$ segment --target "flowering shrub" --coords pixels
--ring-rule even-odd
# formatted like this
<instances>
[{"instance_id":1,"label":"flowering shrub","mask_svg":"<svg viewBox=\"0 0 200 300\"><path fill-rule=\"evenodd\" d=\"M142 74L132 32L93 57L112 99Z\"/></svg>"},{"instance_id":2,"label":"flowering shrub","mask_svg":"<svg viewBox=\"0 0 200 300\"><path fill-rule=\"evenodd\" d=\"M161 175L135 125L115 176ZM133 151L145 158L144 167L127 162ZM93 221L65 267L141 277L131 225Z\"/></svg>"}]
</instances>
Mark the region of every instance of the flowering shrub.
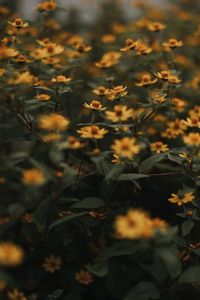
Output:
<instances>
[{"instance_id":1,"label":"flowering shrub","mask_svg":"<svg viewBox=\"0 0 200 300\"><path fill-rule=\"evenodd\" d=\"M0 138L1 142L0 187L1 198L0 207L0 299L19 300L51 300L112 299L137 300L160 299L165 300L200 299L200 241L199 237L200 207L199 187L200 183L200 77L199 64L200 28L196 1L177 1L162 10L139 1L135 4L140 12L136 19L128 21L123 14L117 1L106 1L98 18L91 27L81 25L78 20L72 18L61 24L56 14L62 9L55 0L46 0L37 5L37 19L31 22L23 19L8 7L1 6L0 81Z\"/></svg>"}]
</instances>

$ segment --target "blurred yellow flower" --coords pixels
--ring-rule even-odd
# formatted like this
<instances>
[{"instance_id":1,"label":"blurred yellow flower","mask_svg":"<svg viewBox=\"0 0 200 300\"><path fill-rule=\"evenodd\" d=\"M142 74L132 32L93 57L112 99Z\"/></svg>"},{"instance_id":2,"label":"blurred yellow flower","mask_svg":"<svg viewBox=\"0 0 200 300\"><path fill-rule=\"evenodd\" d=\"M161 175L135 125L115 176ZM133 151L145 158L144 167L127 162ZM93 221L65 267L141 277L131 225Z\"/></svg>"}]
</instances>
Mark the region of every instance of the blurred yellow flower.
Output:
<instances>
[{"instance_id":1,"label":"blurred yellow flower","mask_svg":"<svg viewBox=\"0 0 200 300\"><path fill-rule=\"evenodd\" d=\"M24 257L24 253L23 249L19 246L11 242L0 242L0 265L5 266L16 266L20 265L23 261Z\"/></svg>"},{"instance_id":2,"label":"blurred yellow flower","mask_svg":"<svg viewBox=\"0 0 200 300\"><path fill-rule=\"evenodd\" d=\"M101 111L103 111L107 108L103 107L103 105L97 100L92 100L90 104L86 103L84 103L84 107L88 108L89 109Z\"/></svg>"},{"instance_id":3,"label":"blurred yellow flower","mask_svg":"<svg viewBox=\"0 0 200 300\"><path fill-rule=\"evenodd\" d=\"M156 78L153 79L151 75L152 74L146 73L142 75L140 79L136 84L135 82L135 85L140 86L148 86L153 84L157 82L158 79Z\"/></svg>"},{"instance_id":4,"label":"blurred yellow flower","mask_svg":"<svg viewBox=\"0 0 200 300\"><path fill-rule=\"evenodd\" d=\"M89 285L93 280L93 278L92 276L89 272L84 270L80 270L80 271L75 273L75 279L80 283L85 285Z\"/></svg>"},{"instance_id":5,"label":"blurred yellow flower","mask_svg":"<svg viewBox=\"0 0 200 300\"><path fill-rule=\"evenodd\" d=\"M17 56L18 55L18 51L12 48L10 48L6 46L2 46L1 48L0 46L0 60L8 59L8 58Z\"/></svg>"},{"instance_id":6,"label":"blurred yellow flower","mask_svg":"<svg viewBox=\"0 0 200 300\"><path fill-rule=\"evenodd\" d=\"M9 24L14 27L18 29L25 28L29 26L30 25L26 22L25 22L20 18L15 18L13 22L8 21Z\"/></svg>"},{"instance_id":7,"label":"blurred yellow flower","mask_svg":"<svg viewBox=\"0 0 200 300\"><path fill-rule=\"evenodd\" d=\"M183 140L185 144L192 146L200 146L200 133L196 132L191 132L187 135L183 136Z\"/></svg>"},{"instance_id":8,"label":"blurred yellow flower","mask_svg":"<svg viewBox=\"0 0 200 300\"><path fill-rule=\"evenodd\" d=\"M41 170L36 168L31 168L33 169L28 169L23 171L22 176L22 182L26 185L42 185L44 184L46 180L44 174Z\"/></svg>"},{"instance_id":9,"label":"blurred yellow flower","mask_svg":"<svg viewBox=\"0 0 200 300\"><path fill-rule=\"evenodd\" d=\"M49 101L51 97L50 95L46 94L37 94L35 98L40 101Z\"/></svg>"},{"instance_id":10,"label":"blurred yellow flower","mask_svg":"<svg viewBox=\"0 0 200 300\"><path fill-rule=\"evenodd\" d=\"M130 118L133 117L133 109L129 108L128 109L126 105L115 105L114 107L114 111L107 111L105 112L106 116L107 119L113 122L121 122L126 121Z\"/></svg>"},{"instance_id":11,"label":"blurred yellow flower","mask_svg":"<svg viewBox=\"0 0 200 300\"><path fill-rule=\"evenodd\" d=\"M61 115L57 113L52 113L48 115L41 115L38 119L38 127L45 130L54 130L63 131L67 128L69 124L69 120Z\"/></svg>"},{"instance_id":12,"label":"blurred yellow flower","mask_svg":"<svg viewBox=\"0 0 200 300\"><path fill-rule=\"evenodd\" d=\"M51 79L51 82L56 83L62 84L70 82L72 79L71 77L66 77L63 75L59 75L56 77Z\"/></svg>"},{"instance_id":13,"label":"blurred yellow flower","mask_svg":"<svg viewBox=\"0 0 200 300\"><path fill-rule=\"evenodd\" d=\"M42 3L37 5L36 8L40 11L48 11L46 12L52 11L56 9L57 5L55 0L49 0L51 1L46 1Z\"/></svg>"},{"instance_id":14,"label":"blurred yellow flower","mask_svg":"<svg viewBox=\"0 0 200 300\"><path fill-rule=\"evenodd\" d=\"M9 291L7 295L8 295L8 299L13 300L28 300L28 299L24 294L24 293L19 291L18 289L13 289L15 290Z\"/></svg>"},{"instance_id":15,"label":"blurred yellow flower","mask_svg":"<svg viewBox=\"0 0 200 300\"><path fill-rule=\"evenodd\" d=\"M132 159L134 156L140 152L140 147L137 143L136 145L136 140L135 138L123 137L125 138L115 140L111 148L117 156L122 157L120 158L125 158Z\"/></svg>"}]
</instances>

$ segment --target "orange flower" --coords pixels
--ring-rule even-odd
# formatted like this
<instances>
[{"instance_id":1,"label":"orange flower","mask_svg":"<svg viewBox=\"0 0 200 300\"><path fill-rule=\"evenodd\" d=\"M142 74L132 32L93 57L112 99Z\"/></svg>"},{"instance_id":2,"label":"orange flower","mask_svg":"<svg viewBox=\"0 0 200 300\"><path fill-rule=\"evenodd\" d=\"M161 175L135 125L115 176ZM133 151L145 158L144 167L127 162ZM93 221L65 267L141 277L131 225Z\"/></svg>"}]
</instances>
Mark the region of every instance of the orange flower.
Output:
<instances>
[{"instance_id":1,"label":"orange flower","mask_svg":"<svg viewBox=\"0 0 200 300\"><path fill-rule=\"evenodd\" d=\"M135 138L123 137L125 138L115 140L111 148L117 156L121 157L122 158L132 159L135 155L139 153L140 149L140 147L137 143L136 145L136 140Z\"/></svg>"},{"instance_id":2,"label":"orange flower","mask_svg":"<svg viewBox=\"0 0 200 300\"><path fill-rule=\"evenodd\" d=\"M31 168L33 169L24 170L22 174L22 182L26 185L34 185L39 186L44 184L46 180L44 174L41 170L36 168Z\"/></svg>"},{"instance_id":3,"label":"orange flower","mask_svg":"<svg viewBox=\"0 0 200 300\"><path fill-rule=\"evenodd\" d=\"M68 148L71 149L75 150L83 148L85 145L85 143L81 143L76 137L72 136L68 136L67 140L68 144Z\"/></svg>"},{"instance_id":4,"label":"orange flower","mask_svg":"<svg viewBox=\"0 0 200 300\"><path fill-rule=\"evenodd\" d=\"M138 41L137 46L136 44L135 50L138 56L139 55L146 55L152 52L152 48L148 47L146 43L142 41Z\"/></svg>"},{"instance_id":5,"label":"orange flower","mask_svg":"<svg viewBox=\"0 0 200 300\"><path fill-rule=\"evenodd\" d=\"M147 73L145 75L144 73L141 77L139 82L135 83L135 85L140 86L148 86L153 84L157 82L157 78L152 79L152 78L151 74Z\"/></svg>"},{"instance_id":6,"label":"orange flower","mask_svg":"<svg viewBox=\"0 0 200 300\"><path fill-rule=\"evenodd\" d=\"M1 47L0 48L0 60L8 59L8 58L17 56L18 54L18 53L15 49L7 47L8 46L3 46Z\"/></svg>"},{"instance_id":7,"label":"orange flower","mask_svg":"<svg viewBox=\"0 0 200 300\"><path fill-rule=\"evenodd\" d=\"M99 126L93 125L90 126L85 126L81 128L79 128L81 129L76 131L80 134L80 136L83 138L96 139L100 139L104 138L104 135L109 131L103 128L99 128Z\"/></svg>"},{"instance_id":8,"label":"orange flower","mask_svg":"<svg viewBox=\"0 0 200 300\"><path fill-rule=\"evenodd\" d=\"M107 108L103 107L103 105L97 100L92 100L90 104L84 103L84 105L85 107L93 110L103 111Z\"/></svg>"},{"instance_id":9,"label":"orange flower","mask_svg":"<svg viewBox=\"0 0 200 300\"><path fill-rule=\"evenodd\" d=\"M54 1L56 0L49 0L51 1L46 1L40 4L38 4L36 8L40 11L45 11L49 12L55 10L57 6L56 2Z\"/></svg>"},{"instance_id":10,"label":"orange flower","mask_svg":"<svg viewBox=\"0 0 200 300\"><path fill-rule=\"evenodd\" d=\"M47 272L51 273L55 273L56 271L60 270L62 262L61 258L58 256L50 255L50 256L45 258L43 263L42 265L46 271Z\"/></svg>"},{"instance_id":11,"label":"orange flower","mask_svg":"<svg viewBox=\"0 0 200 300\"><path fill-rule=\"evenodd\" d=\"M109 94L109 89L104 87L105 86L100 86L100 87L93 89L93 93L99 96L104 96Z\"/></svg>"},{"instance_id":12,"label":"orange flower","mask_svg":"<svg viewBox=\"0 0 200 300\"><path fill-rule=\"evenodd\" d=\"M169 151L168 145L163 143L164 142L158 141L155 142L151 144L150 145L151 151L156 152L158 154L162 152L166 152Z\"/></svg>"},{"instance_id":13,"label":"orange flower","mask_svg":"<svg viewBox=\"0 0 200 300\"><path fill-rule=\"evenodd\" d=\"M63 75L59 75L56 77L51 79L51 82L56 83L62 84L70 82L72 79L71 77L66 77Z\"/></svg>"},{"instance_id":14,"label":"orange flower","mask_svg":"<svg viewBox=\"0 0 200 300\"><path fill-rule=\"evenodd\" d=\"M158 22L151 22L147 24L147 29L150 31L154 32L158 32L164 30L166 27L167 26L162 23Z\"/></svg>"},{"instance_id":15,"label":"orange flower","mask_svg":"<svg viewBox=\"0 0 200 300\"><path fill-rule=\"evenodd\" d=\"M80 283L85 285L89 285L93 280L92 276L89 272L84 270L80 270L80 271L75 273L75 279Z\"/></svg>"},{"instance_id":16,"label":"orange flower","mask_svg":"<svg viewBox=\"0 0 200 300\"><path fill-rule=\"evenodd\" d=\"M36 81L36 77L29 73L31 72L28 71L26 71L22 73L17 73L15 79L10 79L8 80L8 84L15 85L23 84L26 85L30 85L35 83Z\"/></svg>"},{"instance_id":17,"label":"orange flower","mask_svg":"<svg viewBox=\"0 0 200 300\"><path fill-rule=\"evenodd\" d=\"M129 93L126 91L127 87L125 86L119 85L117 86L116 86L110 89L109 92L108 96L107 97L108 100L112 101L120 97L123 97L127 95Z\"/></svg>"},{"instance_id":18,"label":"orange flower","mask_svg":"<svg viewBox=\"0 0 200 300\"><path fill-rule=\"evenodd\" d=\"M182 121L186 126L191 127L195 127L200 128L200 118L196 116L190 116L192 117L185 119L187 120L182 120Z\"/></svg>"},{"instance_id":19,"label":"orange flower","mask_svg":"<svg viewBox=\"0 0 200 300\"><path fill-rule=\"evenodd\" d=\"M13 22L10 22L8 21L9 24L14 27L18 29L25 28L29 26L29 24L25 22L20 18L15 18Z\"/></svg>"},{"instance_id":20,"label":"orange flower","mask_svg":"<svg viewBox=\"0 0 200 300\"><path fill-rule=\"evenodd\" d=\"M105 112L106 116L107 119L113 122L120 122L125 121L132 117L133 115L133 109L128 109L126 105L115 105L114 107L114 111L107 111Z\"/></svg>"},{"instance_id":21,"label":"orange flower","mask_svg":"<svg viewBox=\"0 0 200 300\"><path fill-rule=\"evenodd\" d=\"M40 101L49 101L51 97L50 95L46 94L38 94L38 96L37 94L35 98Z\"/></svg>"},{"instance_id":22,"label":"orange flower","mask_svg":"<svg viewBox=\"0 0 200 300\"><path fill-rule=\"evenodd\" d=\"M130 50L134 50L135 48L138 44L139 40L135 41L129 38L127 38L125 42L125 47L120 49L120 51L125 52Z\"/></svg>"},{"instance_id":23,"label":"orange flower","mask_svg":"<svg viewBox=\"0 0 200 300\"><path fill-rule=\"evenodd\" d=\"M172 49L179 47L182 47L183 46L183 42L181 41L177 41L177 40L173 38L171 39L170 39L167 41L161 44L164 45L162 46Z\"/></svg>"},{"instance_id":24,"label":"orange flower","mask_svg":"<svg viewBox=\"0 0 200 300\"><path fill-rule=\"evenodd\" d=\"M183 139L184 143L190 146L200 146L200 134L197 132L190 132L189 134L183 137Z\"/></svg>"},{"instance_id":25,"label":"orange flower","mask_svg":"<svg viewBox=\"0 0 200 300\"><path fill-rule=\"evenodd\" d=\"M18 246L11 242L2 242L4 241L0 242L0 265L5 266L17 266L21 264L24 258L24 253L23 249L19 246Z\"/></svg>"}]
</instances>

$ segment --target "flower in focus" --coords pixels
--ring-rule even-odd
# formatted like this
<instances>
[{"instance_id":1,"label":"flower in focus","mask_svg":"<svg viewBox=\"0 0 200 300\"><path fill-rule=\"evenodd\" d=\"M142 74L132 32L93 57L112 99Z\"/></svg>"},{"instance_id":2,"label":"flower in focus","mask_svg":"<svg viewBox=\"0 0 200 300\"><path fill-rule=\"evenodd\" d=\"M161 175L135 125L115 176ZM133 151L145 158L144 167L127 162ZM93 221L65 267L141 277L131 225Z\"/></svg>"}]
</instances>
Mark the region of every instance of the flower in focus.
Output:
<instances>
[{"instance_id":1,"label":"flower in focus","mask_svg":"<svg viewBox=\"0 0 200 300\"><path fill-rule=\"evenodd\" d=\"M80 270L80 271L75 273L75 279L80 283L85 285L89 285L93 280L92 276L89 272L84 270Z\"/></svg>"},{"instance_id":2,"label":"flower in focus","mask_svg":"<svg viewBox=\"0 0 200 300\"><path fill-rule=\"evenodd\" d=\"M17 266L21 264L24 258L24 252L22 248L15 244L11 242L0 242L0 265L5 266Z\"/></svg>"},{"instance_id":3,"label":"flower in focus","mask_svg":"<svg viewBox=\"0 0 200 300\"><path fill-rule=\"evenodd\" d=\"M8 299L13 300L28 300L28 299L24 294L24 293L19 291L18 289L13 289L15 290L9 291L7 295L8 295Z\"/></svg>"},{"instance_id":4,"label":"flower in focus","mask_svg":"<svg viewBox=\"0 0 200 300\"><path fill-rule=\"evenodd\" d=\"M38 127L45 130L54 130L63 131L67 128L69 124L69 120L61 115L57 113L52 113L48 115L41 115L38 120Z\"/></svg>"},{"instance_id":5,"label":"flower in focus","mask_svg":"<svg viewBox=\"0 0 200 300\"><path fill-rule=\"evenodd\" d=\"M43 263L42 265L47 272L52 273L56 272L56 271L60 270L62 262L61 258L58 256L50 255L50 256L45 258Z\"/></svg>"},{"instance_id":6,"label":"flower in focus","mask_svg":"<svg viewBox=\"0 0 200 300\"><path fill-rule=\"evenodd\" d=\"M100 139L104 138L104 135L109 131L103 128L99 128L99 126L93 125L90 126L85 126L81 128L78 130L77 131L80 135L83 138L96 139Z\"/></svg>"},{"instance_id":7,"label":"flower in focus","mask_svg":"<svg viewBox=\"0 0 200 300\"><path fill-rule=\"evenodd\" d=\"M193 194L193 192L188 192L190 193L186 193L182 195L176 194L171 194L171 196L168 200L169 202L177 204L179 206L181 206L187 203L189 203L193 201L195 197Z\"/></svg>"},{"instance_id":8,"label":"flower in focus","mask_svg":"<svg viewBox=\"0 0 200 300\"><path fill-rule=\"evenodd\" d=\"M101 111L103 111L107 108L103 107L103 105L97 100L92 100L90 104L84 103L84 106L89 109Z\"/></svg>"},{"instance_id":9,"label":"flower in focus","mask_svg":"<svg viewBox=\"0 0 200 300\"><path fill-rule=\"evenodd\" d=\"M132 117L133 115L133 109L128 109L126 105L115 105L114 107L114 111L107 111L105 112L106 116L107 119L113 122L120 122L125 121Z\"/></svg>"},{"instance_id":10,"label":"flower in focus","mask_svg":"<svg viewBox=\"0 0 200 300\"><path fill-rule=\"evenodd\" d=\"M117 156L121 157L122 158L126 158L131 159L137 154L140 152L140 147L137 143L136 145L136 140L135 138L123 137L125 138L115 140L111 148Z\"/></svg>"},{"instance_id":11,"label":"flower in focus","mask_svg":"<svg viewBox=\"0 0 200 300\"><path fill-rule=\"evenodd\" d=\"M33 169L28 169L23 171L22 176L22 182L26 185L37 185L39 186L44 184L46 180L44 174L41 170L36 168L31 168Z\"/></svg>"},{"instance_id":12,"label":"flower in focus","mask_svg":"<svg viewBox=\"0 0 200 300\"><path fill-rule=\"evenodd\" d=\"M185 119L187 120L182 120L182 121L186 126L191 127L195 127L200 128L200 118L196 116L190 116L192 117Z\"/></svg>"},{"instance_id":13,"label":"flower in focus","mask_svg":"<svg viewBox=\"0 0 200 300\"><path fill-rule=\"evenodd\" d=\"M150 144L151 151L156 152L158 154L162 153L160 152L165 152L169 151L168 145L163 143L164 142L158 141L155 142Z\"/></svg>"},{"instance_id":14,"label":"flower in focus","mask_svg":"<svg viewBox=\"0 0 200 300\"><path fill-rule=\"evenodd\" d=\"M14 27L18 29L25 28L29 26L30 25L26 22L25 22L20 18L15 18L13 22L10 22L8 21L9 24Z\"/></svg>"},{"instance_id":15,"label":"flower in focus","mask_svg":"<svg viewBox=\"0 0 200 300\"><path fill-rule=\"evenodd\" d=\"M109 94L109 89L104 87L105 86L101 86L93 90L93 93L99 96L105 96Z\"/></svg>"},{"instance_id":16,"label":"flower in focus","mask_svg":"<svg viewBox=\"0 0 200 300\"><path fill-rule=\"evenodd\" d=\"M119 86L112 87L109 91L109 93L107 97L108 100L112 101L120 97L123 97L127 95L129 93L126 91L127 87L122 85L117 85Z\"/></svg>"}]
</instances>

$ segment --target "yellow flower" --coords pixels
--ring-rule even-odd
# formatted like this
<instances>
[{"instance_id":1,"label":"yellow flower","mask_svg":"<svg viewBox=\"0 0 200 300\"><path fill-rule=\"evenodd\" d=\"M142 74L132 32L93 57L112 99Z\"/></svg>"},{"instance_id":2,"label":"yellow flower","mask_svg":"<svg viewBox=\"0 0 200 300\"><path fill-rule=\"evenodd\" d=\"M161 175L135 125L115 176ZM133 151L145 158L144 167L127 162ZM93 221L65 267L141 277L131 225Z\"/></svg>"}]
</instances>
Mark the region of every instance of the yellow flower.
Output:
<instances>
[{"instance_id":1,"label":"yellow flower","mask_svg":"<svg viewBox=\"0 0 200 300\"><path fill-rule=\"evenodd\" d=\"M58 133L52 132L54 133L49 133L45 135L42 136L43 141L46 143L55 142L60 140L61 139L61 135Z\"/></svg>"},{"instance_id":2,"label":"yellow flower","mask_svg":"<svg viewBox=\"0 0 200 300\"><path fill-rule=\"evenodd\" d=\"M107 97L108 100L112 101L120 97L123 97L127 95L129 93L126 91L127 87L122 85L117 85L119 86L116 86L110 89L109 92L108 96Z\"/></svg>"},{"instance_id":3,"label":"yellow flower","mask_svg":"<svg viewBox=\"0 0 200 300\"><path fill-rule=\"evenodd\" d=\"M28 71L26 71L22 73L17 73L15 79L10 79L8 80L8 84L14 85L25 84L23 85L28 84L32 84L36 82L36 77L29 73L31 72Z\"/></svg>"},{"instance_id":4,"label":"yellow flower","mask_svg":"<svg viewBox=\"0 0 200 300\"><path fill-rule=\"evenodd\" d=\"M103 105L97 100L92 100L90 104L84 103L84 105L85 107L93 110L103 111L107 108L103 107Z\"/></svg>"},{"instance_id":5,"label":"yellow flower","mask_svg":"<svg viewBox=\"0 0 200 300\"><path fill-rule=\"evenodd\" d=\"M168 127L164 133L161 135L164 137L175 138L180 135L182 135L187 128L187 126L181 121L183 120L177 119L176 120L168 123Z\"/></svg>"},{"instance_id":6,"label":"yellow flower","mask_svg":"<svg viewBox=\"0 0 200 300\"><path fill-rule=\"evenodd\" d=\"M42 185L44 184L46 180L44 175L42 171L41 170L36 168L31 168L33 169L28 169L23 171L22 178L22 182L26 185Z\"/></svg>"},{"instance_id":7,"label":"yellow flower","mask_svg":"<svg viewBox=\"0 0 200 300\"><path fill-rule=\"evenodd\" d=\"M151 151L156 152L158 154L162 152L166 152L169 151L168 145L163 143L164 142L158 141L155 142L150 144Z\"/></svg>"},{"instance_id":8,"label":"yellow flower","mask_svg":"<svg viewBox=\"0 0 200 300\"><path fill-rule=\"evenodd\" d=\"M150 220L148 215L144 212L138 209L130 209L125 216L121 215L120 215L116 217L114 225L116 234L116 237L122 239L131 239L148 238L152 237L153 233L152 227L149 221Z\"/></svg>"},{"instance_id":9,"label":"yellow flower","mask_svg":"<svg viewBox=\"0 0 200 300\"><path fill-rule=\"evenodd\" d=\"M200 118L200 106L197 106L197 105L193 107L194 108L190 110L189 113L190 117L196 117Z\"/></svg>"},{"instance_id":10,"label":"yellow flower","mask_svg":"<svg viewBox=\"0 0 200 300\"><path fill-rule=\"evenodd\" d=\"M0 68L0 77L2 77L5 72L5 69L4 68Z\"/></svg>"},{"instance_id":11,"label":"yellow flower","mask_svg":"<svg viewBox=\"0 0 200 300\"><path fill-rule=\"evenodd\" d=\"M58 256L50 255L50 256L45 258L43 263L42 265L47 272L52 273L56 272L56 271L60 270L62 262L61 258Z\"/></svg>"},{"instance_id":12,"label":"yellow flower","mask_svg":"<svg viewBox=\"0 0 200 300\"><path fill-rule=\"evenodd\" d=\"M43 57L49 57L57 55L63 52L64 51L64 47L60 45L54 43L50 43L43 48L41 50L43 54Z\"/></svg>"},{"instance_id":13,"label":"yellow flower","mask_svg":"<svg viewBox=\"0 0 200 300\"><path fill-rule=\"evenodd\" d=\"M200 146L200 134L197 132L190 132L189 134L183 137L183 140L185 144L192 146Z\"/></svg>"},{"instance_id":14,"label":"yellow flower","mask_svg":"<svg viewBox=\"0 0 200 300\"><path fill-rule=\"evenodd\" d=\"M120 51L125 52L130 50L134 50L135 48L138 44L138 40L136 41L133 40L129 38L127 38L125 42L125 47L121 48Z\"/></svg>"},{"instance_id":15,"label":"yellow flower","mask_svg":"<svg viewBox=\"0 0 200 300\"><path fill-rule=\"evenodd\" d=\"M0 242L0 265L5 266L17 266L21 264L24 258L24 252L22 248L18 246L11 242Z\"/></svg>"},{"instance_id":16,"label":"yellow flower","mask_svg":"<svg viewBox=\"0 0 200 300\"><path fill-rule=\"evenodd\" d=\"M38 94L38 96L37 94L35 98L40 101L47 101L52 97L50 95L46 94Z\"/></svg>"},{"instance_id":17,"label":"yellow flower","mask_svg":"<svg viewBox=\"0 0 200 300\"><path fill-rule=\"evenodd\" d=\"M189 203L193 201L195 197L193 194L193 192L188 192L190 193L186 193L183 195L175 194L171 194L171 196L168 200L169 202L177 204L179 206L181 206L187 203Z\"/></svg>"},{"instance_id":18,"label":"yellow flower","mask_svg":"<svg viewBox=\"0 0 200 300\"><path fill-rule=\"evenodd\" d=\"M54 130L63 131L67 128L69 124L69 120L61 115L57 113L52 113L48 115L41 115L38 120L38 127L45 130Z\"/></svg>"},{"instance_id":19,"label":"yellow flower","mask_svg":"<svg viewBox=\"0 0 200 300\"><path fill-rule=\"evenodd\" d=\"M25 28L29 26L30 25L26 22L25 22L20 18L15 18L13 22L10 22L8 21L9 24L14 27L18 29Z\"/></svg>"},{"instance_id":20,"label":"yellow flower","mask_svg":"<svg viewBox=\"0 0 200 300\"><path fill-rule=\"evenodd\" d=\"M8 59L8 58L17 56L18 55L18 51L15 50L15 49L7 47L8 46L4 46L0 47L0 60Z\"/></svg>"},{"instance_id":21,"label":"yellow flower","mask_svg":"<svg viewBox=\"0 0 200 300\"><path fill-rule=\"evenodd\" d=\"M134 155L138 154L140 150L140 146L137 144L136 143L136 139L134 138L125 137L120 140L119 139L115 140L113 146L112 144L111 148L117 156L121 157L122 158L126 158L131 159L135 156Z\"/></svg>"},{"instance_id":22,"label":"yellow flower","mask_svg":"<svg viewBox=\"0 0 200 300\"><path fill-rule=\"evenodd\" d=\"M71 149L75 150L78 149L83 148L85 145L85 143L81 143L76 137L72 136L68 136L67 140L68 144L68 148Z\"/></svg>"},{"instance_id":23,"label":"yellow flower","mask_svg":"<svg viewBox=\"0 0 200 300\"><path fill-rule=\"evenodd\" d=\"M28 63L32 62L32 61L28 59L25 55L19 54L17 57L12 59L14 62L21 63L21 64L24 63Z\"/></svg>"},{"instance_id":24,"label":"yellow flower","mask_svg":"<svg viewBox=\"0 0 200 300\"><path fill-rule=\"evenodd\" d=\"M92 49L92 47L91 46L87 46L82 42L79 42L75 43L71 46L80 53L87 52L91 51Z\"/></svg>"},{"instance_id":25,"label":"yellow flower","mask_svg":"<svg viewBox=\"0 0 200 300\"><path fill-rule=\"evenodd\" d=\"M115 105L114 107L114 111L107 111L105 112L106 116L107 119L113 122L120 122L125 121L132 117L133 115L133 109L128 109L126 105Z\"/></svg>"},{"instance_id":26,"label":"yellow flower","mask_svg":"<svg viewBox=\"0 0 200 300\"><path fill-rule=\"evenodd\" d=\"M150 92L150 96L152 101L158 103L163 103L167 101L166 94L164 94L158 90L154 90Z\"/></svg>"},{"instance_id":27,"label":"yellow flower","mask_svg":"<svg viewBox=\"0 0 200 300\"><path fill-rule=\"evenodd\" d=\"M158 32L164 30L166 27L167 26L162 23L158 22L151 22L149 23L148 23L146 27L147 27L148 30L154 32Z\"/></svg>"},{"instance_id":28,"label":"yellow flower","mask_svg":"<svg viewBox=\"0 0 200 300\"><path fill-rule=\"evenodd\" d=\"M46 1L40 4L38 4L36 8L40 11L45 11L49 12L55 10L57 6L56 2L54 1L56 0L52 0L50 1Z\"/></svg>"},{"instance_id":29,"label":"yellow flower","mask_svg":"<svg viewBox=\"0 0 200 300\"><path fill-rule=\"evenodd\" d=\"M93 280L92 276L89 272L84 270L80 270L80 271L75 273L75 279L80 283L85 285L89 285Z\"/></svg>"},{"instance_id":30,"label":"yellow flower","mask_svg":"<svg viewBox=\"0 0 200 300\"><path fill-rule=\"evenodd\" d=\"M105 86L101 86L93 90L93 93L99 96L104 96L109 94L109 89L104 87Z\"/></svg>"},{"instance_id":31,"label":"yellow flower","mask_svg":"<svg viewBox=\"0 0 200 300\"><path fill-rule=\"evenodd\" d=\"M103 34L105 35L101 36L101 42L107 44L111 44L115 42L116 41L116 37L112 34Z\"/></svg>"},{"instance_id":32,"label":"yellow flower","mask_svg":"<svg viewBox=\"0 0 200 300\"><path fill-rule=\"evenodd\" d=\"M101 68L108 68L118 63L119 59L121 56L121 54L119 52L115 51L110 51L106 53L105 53L100 60L101 61L96 62L95 65L96 67Z\"/></svg>"},{"instance_id":33,"label":"yellow flower","mask_svg":"<svg viewBox=\"0 0 200 300\"><path fill-rule=\"evenodd\" d=\"M151 74L147 73L145 75L144 73L141 77L139 82L135 83L135 85L140 86L148 86L153 84L157 82L157 78L152 79L152 78Z\"/></svg>"},{"instance_id":34,"label":"yellow flower","mask_svg":"<svg viewBox=\"0 0 200 300\"><path fill-rule=\"evenodd\" d=\"M154 75L157 77L172 84L176 84L181 82L182 80L178 78L178 76L169 71L161 71L159 72L158 72Z\"/></svg>"},{"instance_id":35,"label":"yellow flower","mask_svg":"<svg viewBox=\"0 0 200 300\"><path fill-rule=\"evenodd\" d=\"M183 123L189 127L195 127L200 128L200 118L196 116L191 116L191 117L186 119L186 121L184 120L182 120Z\"/></svg>"},{"instance_id":36,"label":"yellow flower","mask_svg":"<svg viewBox=\"0 0 200 300\"><path fill-rule=\"evenodd\" d=\"M135 50L138 56L139 55L146 55L152 52L152 48L148 47L146 43L142 41L138 41L137 46L136 44Z\"/></svg>"},{"instance_id":37,"label":"yellow flower","mask_svg":"<svg viewBox=\"0 0 200 300\"><path fill-rule=\"evenodd\" d=\"M90 126L85 126L81 128L79 128L81 129L76 131L80 134L80 136L83 138L96 139L100 139L104 138L104 135L109 131L103 128L99 128L99 126L93 125Z\"/></svg>"},{"instance_id":38,"label":"yellow flower","mask_svg":"<svg viewBox=\"0 0 200 300\"><path fill-rule=\"evenodd\" d=\"M63 75L59 75L56 77L51 79L51 82L56 83L62 84L70 82L72 79L71 77L66 77Z\"/></svg>"},{"instance_id":39,"label":"yellow flower","mask_svg":"<svg viewBox=\"0 0 200 300\"><path fill-rule=\"evenodd\" d=\"M172 49L179 47L182 47L183 46L183 42L181 41L177 41L176 39L172 38L167 41L161 44L164 45L162 46Z\"/></svg>"},{"instance_id":40,"label":"yellow flower","mask_svg":"<svg viewBox=\"0 0 200 300\"><path fill-rule=\"evenodd\" d=\"M24 293L19 291L18 289L15 289L9 292L8 293L8 298L11 300L28 300L28 299L24 294Z\"/></svg>"}]
</instances>

